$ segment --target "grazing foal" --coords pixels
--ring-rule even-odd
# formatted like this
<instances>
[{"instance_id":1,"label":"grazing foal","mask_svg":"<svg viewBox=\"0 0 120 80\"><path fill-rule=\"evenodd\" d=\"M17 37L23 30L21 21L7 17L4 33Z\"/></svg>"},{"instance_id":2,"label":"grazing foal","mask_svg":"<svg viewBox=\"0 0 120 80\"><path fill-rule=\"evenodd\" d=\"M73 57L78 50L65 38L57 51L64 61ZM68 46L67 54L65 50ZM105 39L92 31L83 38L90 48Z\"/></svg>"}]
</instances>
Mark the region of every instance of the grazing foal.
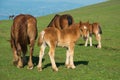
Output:
<instances>
[{"instance_id":1,"label":"grazing foal","mask_svg":"<svg viewBox=\"0 0 120 80\"><path fill-rule=\"evenodd\" d=\"M102 31L100 25L97 23L89 24L89 22L82 23L81 21L81 25L82 29L81 28L82 32L81 30L82 34L82 35L85 41L85 45L86 47L88 43L88 39L90 42L90 46L92 46L92 34L94 34L96 39L98 42L97 48L101 48L101 37Z\"/></svg>"},{"instance_id":2,"label":"grazing foal","mask_svg":"<svg viewBox=\"0 0 120 80\"><path fill-rule=\"evenodd\" d=\"M65 29L61 30L57 28L53 27L49 27L43 30L40 34L38 41L38 45L41 46L40 49L39 59L38 68L39 71L42 71L42 59L44 55L44 50L45 52L46 45L48 45L50 49L49 50L49 54L48 52L51 61L52 67L52 68L54 71L58 71L58 69L55 63L54 56L55 58L55 50L56 46L66 47L67 48L66 55L66 60L65 64L67 68L71 68L74 69L75 67L73 60L74 53L74 49L75 43L79 38L81 33L80 32L80 25L79 23L77 24L73 24L69 27Z\"/></svg>"},{"instance_id":3,"label":"grazing foal","mask_svg":"<svg viewBox=\"0 0 120 80\"><path fill-rule=\"evenodd\" d=\"M65 29L66 28L74 23L73 17L72 16L68 14L60 15L56 14L47 27L55 27L59 29Z\"/></svg>"},{"instance_id":4,"label":"grazing foal","mask_svg":"<svg viewBox=\"0 0 120 80\"><path fill-rule=\"evenodd\" d=\"M14 55L13 64L15 65L19 68L22 68L24 64L25 60L24 62L25 58L25 55L27 51L27 46L29 43L30 49L30 54L28 64L28 68L31 69L33 68L32 58L34 46L35 40L37 37L37 23L36 18L30 15L27 15L21 14L17 16L14 18L13 24L11 28L11 42L10 40L11 44L11 47L13 51L13 57ZM22 54L20 53L23 52Z\"/></svg>"}]
</instances>

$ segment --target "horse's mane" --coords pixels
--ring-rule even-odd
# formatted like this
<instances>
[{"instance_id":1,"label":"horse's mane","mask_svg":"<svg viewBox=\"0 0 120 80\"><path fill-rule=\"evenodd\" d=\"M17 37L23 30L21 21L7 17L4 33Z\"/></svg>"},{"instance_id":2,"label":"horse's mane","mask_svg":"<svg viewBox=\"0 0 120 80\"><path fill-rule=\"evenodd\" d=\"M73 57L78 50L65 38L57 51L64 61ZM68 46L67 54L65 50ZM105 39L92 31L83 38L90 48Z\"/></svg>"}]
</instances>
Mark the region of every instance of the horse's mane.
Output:
<instances>
[{"instance_id":1,"label":"horse's mane","mask_svg":"<svg viewBox=\"0 0 120 80\"><path fill-rule=\"evenodd\" d=\"M47 27L50 27L55 19L57 19L55 18L61 15L56 14Z\"/></svg>"}]
</instances>

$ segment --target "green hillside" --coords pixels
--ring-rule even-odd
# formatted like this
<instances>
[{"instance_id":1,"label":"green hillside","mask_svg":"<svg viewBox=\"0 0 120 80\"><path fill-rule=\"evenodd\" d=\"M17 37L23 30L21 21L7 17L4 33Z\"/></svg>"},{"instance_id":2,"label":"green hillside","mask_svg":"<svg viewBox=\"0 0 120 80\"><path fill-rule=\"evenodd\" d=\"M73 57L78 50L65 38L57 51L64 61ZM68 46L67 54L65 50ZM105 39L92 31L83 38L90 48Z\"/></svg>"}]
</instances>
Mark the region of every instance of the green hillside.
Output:
<instances>
[{"instance_id":1,"label":"green hillside","mask_svg":"<svg viewBox=\"0 0 120 80\"><path fill-rule=\"evenodd\" d=\"M36 45L35 45L33 61L35 66L33 70L28 70L27 68L27 64L24 68L20 69L19 69L14 66L13 67L12 60L13 54L10 45L8 41L6 41L10 39L10 29L13 21L11 20L1 20L0 23L0 80L120 80L120 0L108 0L108 1L101 3L84 7L60 13L58 14L71 14L76 22L83 21L95 22L99 22L102 28L103 33L102 36L102 48L98 50L95 46L89 47L85 47L82 45L84 42L82 38L76 43L74 60L76 67L74 70L65 68L64 64L66 55L65 52L67 51L63 48L60 48L60 47L56 49L55 59L59 70L58 72L53 72L51 68L50 60L47 51L48 53L49 48L47 48L45 54L43 62L43 66L44 68L42 72L38 72L37 69L38 58L39 52L39 48L36 43ZM56 14L51 14L51 15L39 17L37 18L38 26L38 32L42 31L49 23L54 16ZM96 45L97 43L94 36L93 37L93 44ZM27 59L29 55L30 54L27 54Z\"/></svg>"}]
</instances>

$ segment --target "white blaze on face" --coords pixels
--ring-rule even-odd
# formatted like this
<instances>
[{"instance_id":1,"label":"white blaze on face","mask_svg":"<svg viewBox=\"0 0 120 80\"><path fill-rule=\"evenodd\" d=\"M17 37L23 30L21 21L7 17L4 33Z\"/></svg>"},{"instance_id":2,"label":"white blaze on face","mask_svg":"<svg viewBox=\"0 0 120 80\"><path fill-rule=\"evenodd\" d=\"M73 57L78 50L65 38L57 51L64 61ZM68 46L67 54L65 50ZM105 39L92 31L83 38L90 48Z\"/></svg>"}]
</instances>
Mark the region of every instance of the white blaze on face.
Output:
<instances>
[{"instance_id":1,"label":"white blaze on face","mask_svg":"<svg viewBox=\"0 0 120 80\"><path fill-rule=\"evenodd\" d=\"M86 25L85 27L84 25L84 29L87 29Z\"/></svg>"}]
</instances>

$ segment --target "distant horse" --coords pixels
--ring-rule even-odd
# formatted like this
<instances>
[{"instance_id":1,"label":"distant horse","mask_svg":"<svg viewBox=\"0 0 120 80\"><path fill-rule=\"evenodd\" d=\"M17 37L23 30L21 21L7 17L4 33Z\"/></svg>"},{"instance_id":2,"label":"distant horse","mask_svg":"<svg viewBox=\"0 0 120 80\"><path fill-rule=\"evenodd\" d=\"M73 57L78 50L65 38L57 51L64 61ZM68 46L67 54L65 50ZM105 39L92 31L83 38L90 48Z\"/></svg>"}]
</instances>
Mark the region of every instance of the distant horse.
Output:
<instances>
[{"instance_id":1,"label":"distant horse","mask_svg":"<svg viewBox=\"0 0 120 80\"><path fill-rule=\"evenodd\" d=\"M27 51L27 46L29 43L30 50L30 54L28 64L28 68L31 69L33 68L32 58L33 52L35 41L35 40L37 37L37 23L36 18L30 15L21 14L17 16L16 16L13 21L13 24L11 28L11 38L10 43L11 41L11 47L13 51L13 56L14 56L13 60L13 64L17 66L18 68L22 68L24 64L25 60L25 55Z\"/></svg>"},{"instance_id":2,"label":"distant horse","mask_svg":"<svg viewBox=\"0 0 120 80\"><path fill-rule=\"evenodd\" d=\"M9 18L9 20L14 18L15 16L14 15L10 15Z\"/></svg>"},{"instance_id":3,"label":"distant horse","mask_svg":"<svg viewBox=\"0 0 120 80\"><path fill-rule=\"evenodd\" d=\"M48 52L51 61L52 67L52 68L54 71L58 71L58 69L55 63L54 56L55 58L55 50L56 46L66 47L67 51L66 52L66 60L65 64L67 68L71 68L74 69L75 67L73 60L74 52L74 47L76 42L79 38L81 34L81 30L80 30L81 28L79 23L77 24L73 24L68 27L69 28L63 29L62 30L54 27L49 27L43 30L40 34L38 41L38 45L41 46L40 51L39 57L39 61L38 66L37 65L39 71L42 71L42 57L43 59L45 49L47 45L48 45L50 49L49 50L49 54Z\"/></svg>"},{"instance_id":4,"label":"distant horse","mask_svg":"<svg viewBox=\"0 0 120 80\"><path fill-rule=\"evenodd\" d=\"M72 16L68 14L60 15L56 14L47 27L55 27L59 29L64 29L68 27L69 26L74 23L73 17Z\"/></svg>"},{"instance_id":5,"label":"distant horse","mask_svg":"<svg viewBox=\"0 0 120 80\"><path fill-rule=\"evenodd\" d=\"M82 33L83 37L85 41L85 45L86 47L88 43L88 39L90 42L90 46L92 46L92 34L94 34L96 39L98 42L97 48L101 48L101 38L102 30L99 24L100 23L95 22L97 23L90 24L89 22L82 23L81 21Z\"/></svg>"}]
</instances>

